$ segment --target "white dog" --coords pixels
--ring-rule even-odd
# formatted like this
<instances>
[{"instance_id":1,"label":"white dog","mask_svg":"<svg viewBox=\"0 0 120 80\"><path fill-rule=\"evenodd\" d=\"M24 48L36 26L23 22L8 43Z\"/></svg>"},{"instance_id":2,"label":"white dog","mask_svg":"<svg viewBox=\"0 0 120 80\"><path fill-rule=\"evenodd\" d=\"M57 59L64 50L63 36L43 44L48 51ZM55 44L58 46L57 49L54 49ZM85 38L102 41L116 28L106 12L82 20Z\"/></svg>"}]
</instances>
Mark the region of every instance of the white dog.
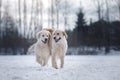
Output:
<instances>
[{"instance_id":1,"label":"white dog","mask_svg":"<svg viewBox=\"0 0 120 80\"><path fill-rule=\"evenodd\" d=\"M60 67L63 68L64 64L64 58L68 47L67 42L66 38L67 40L67 36L66 32L58 30L54 30L56 31L53 31L52 36L52 67L56 68L57 70L58 68L57 63L57 59L60 59L61 64Z\"/></svg>"},{"instance_id":2,"label":"white dog","mask_svg":"<svg viewBox=\"0 0 120 80\"><path fill-rule=\"evenodd\" d=\"M36 61L43 66L45 66L48 62L49 58L51 54L51 45L52 47L51 38L52 40L51 35L53 31L52 29L45 29L41 30L41 31L37 33L36 38L37 38L37 42L33 44L33 45L28 48L27 54L30 54L28 55L33 54L35 53L36 55Z\"/></svg>"},{"instance_id":3,"label":"white dog","mask_svg":"<svg viewBox=\"0 0 120 80\"><path fill-rule=\"evenodd\" d=\"M35 51L36 55L36 61L40 64L42 65L40 66L45 66L47 64L51 53L50 48L49 46L50 42L51 33L50 32L46 30L41 30L43 31L38 32L36 36L37 37L37 41L34 46Z\"/></svg>"}]
</instances>

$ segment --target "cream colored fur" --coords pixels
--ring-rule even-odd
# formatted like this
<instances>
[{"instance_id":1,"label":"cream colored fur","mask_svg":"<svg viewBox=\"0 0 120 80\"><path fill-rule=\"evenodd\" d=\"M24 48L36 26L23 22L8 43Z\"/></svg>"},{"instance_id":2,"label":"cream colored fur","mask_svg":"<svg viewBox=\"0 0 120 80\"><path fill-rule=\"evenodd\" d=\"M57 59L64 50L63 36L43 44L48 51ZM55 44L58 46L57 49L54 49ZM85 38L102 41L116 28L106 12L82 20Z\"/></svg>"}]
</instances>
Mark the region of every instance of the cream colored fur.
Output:
<instances>
[{"instance_id":1,"label":"cream colored fur","mask_svg":"<svg viewBox=\"0 0 120 80\"><path fill-rule=\"evenodd\" d=\"M68 46L67 44L67 40L65 39L67 39L67 35L64 31L56 30L52 33L52 67L53 67L57 69L58 69L58 65L57 60L60 59L60 64L61 62L60 67L63 68L64 64L64 60Z\"/></svg>"},{"instance_id":2,"label":"cream colored fur","mask_svg":"<svg viewBox=\"0 0 120 80\"><path fill-rule=\"evenodd\" d=\"M38 32L36 38L37 36L37 42L35 44L35 49L36 57L36 61L40 64L42 65L40 66L45 66L48 62L50 55L51 52L50 51L49 42L50 44L50 39L51 35L49 31L45 30L41 30L43 31ZM47 41L45 44L45 39L47 39Z\"/></svg>"},{"instance_id":3,"label":"cream colored fur","mask_svg":"<svg viewBox=\"0 0 120 80\"><path fill-rule=\"evenodd\" d=\"M30 47L29 50L29 51L33 50L33 47L36 54L36 61L43 66L45 66L48 62L50 56L51 54L52 60L52 67L56 68L57 70L58 68L58 64L57 60L60 59L60 67L63 68L64 64L64 60L68 46L67 43L67 36L66 32L58 30L48 29L43 29L42 31L38 32L36 38L37 36L37 42ZM41 41L44 40L45 36L48 36L49 34L48 40L46 44ZM44 35L44 37L41 36ZM57 37L56 38L56 39L53 38Z\"/></svg>"}]
</instances>

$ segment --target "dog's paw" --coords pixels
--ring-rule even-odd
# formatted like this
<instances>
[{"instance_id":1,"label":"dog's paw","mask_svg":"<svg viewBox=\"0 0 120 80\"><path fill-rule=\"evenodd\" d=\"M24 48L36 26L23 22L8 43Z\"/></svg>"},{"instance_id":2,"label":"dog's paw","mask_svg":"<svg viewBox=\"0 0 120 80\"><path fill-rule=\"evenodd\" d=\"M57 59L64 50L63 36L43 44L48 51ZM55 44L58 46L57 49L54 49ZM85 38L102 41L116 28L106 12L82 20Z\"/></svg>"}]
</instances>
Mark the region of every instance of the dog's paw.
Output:
<instances>
[{"instance_id":1,"label":"dog's paw","mask_svg":"<svg viewBox=\"0 0 120 80\"><path fill-rule=\"evenodd\" d=\"M58 67L55 67L55 69L58 69Z\"/></svg>"},{"instance_id":2,"label":"dog's paw","mask_svg":"<svg viewBox=\"0 0 120 80\"><path fill-rule=\"evenodd\" d=\"M58 69L58 67L57 66L53 66L53 68Z\"/></svg>"}]
</instances>

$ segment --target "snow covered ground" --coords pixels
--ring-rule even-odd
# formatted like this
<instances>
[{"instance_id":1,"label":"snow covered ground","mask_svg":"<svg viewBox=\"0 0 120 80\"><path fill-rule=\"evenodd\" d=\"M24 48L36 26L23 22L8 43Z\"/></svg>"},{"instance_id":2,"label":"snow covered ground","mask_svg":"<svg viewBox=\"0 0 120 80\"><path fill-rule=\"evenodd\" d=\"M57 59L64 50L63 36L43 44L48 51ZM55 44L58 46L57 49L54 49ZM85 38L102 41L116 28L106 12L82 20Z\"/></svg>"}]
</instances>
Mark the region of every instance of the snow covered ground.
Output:
<instances>
[{"instance_id":1,"label":"snow covered ground","mask_svg":"<svg viewBox=\"0 0 120 80\"><path fill-rule=\"evenodd\" d=\"M66 56L65 61L65 65L63 69L57 69L57 70L52 68L50 63L49 61L49 65L45 67L41 67L40 65L36 63L35 58L35 56L31 56L33 55L29 56L0 56L0 80L120 80L120 56Z\"/></svg>"}]
</instances>

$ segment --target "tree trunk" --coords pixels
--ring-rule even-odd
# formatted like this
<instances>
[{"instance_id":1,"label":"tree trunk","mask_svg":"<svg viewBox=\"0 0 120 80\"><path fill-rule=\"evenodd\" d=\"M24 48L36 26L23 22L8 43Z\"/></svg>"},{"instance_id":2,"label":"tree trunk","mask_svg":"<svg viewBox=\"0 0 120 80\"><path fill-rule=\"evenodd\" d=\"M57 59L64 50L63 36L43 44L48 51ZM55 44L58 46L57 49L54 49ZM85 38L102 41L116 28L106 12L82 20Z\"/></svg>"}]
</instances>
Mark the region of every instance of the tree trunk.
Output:
<instances>
[{"instance_id":1,"label":"tree trunk","mask_svg":"<svg viewBox=\"0 0 120 80\"><path fill-rule=\"evenodd\" d=\"M53 18L54 11L54 7L53 0L51 0L51 27L54 28L54 16Z\"/></svg>"},{"instance_id":2,"label":"tree trunk","mask_svg":"<svg viewBox=\"0 0 120 80\"><path fill-rule=\"evenodd\" d=\"M110 17L109 13L110 13L108 0L106 0L106 19L109 23L110 19Z\"/></svg>"},{"instance_id":3,"label":"tree trunk","mask_svg":"<svg viewBox=\"0 0 120 80\"><path fill-rule=\"evenodd\" d=\"M20 34L22 30L21 23L21 0L19 0L18 3L18 7L19 11L18 9L19 15L19 32Z\"/></svg>"},{"instance_id":4,"label":"tree trunk","mask_svg":"<svg viewBox=\"0 0 120 80\"><path fill-rule=\"evenodd\" d=\"M24 0L24 4L23 2L24 6L24 11L23 9L24 19L23 17L24 21L23 23L24 31L24 35L27 39L27 31L26 33L27 27L27 9L26 0Z\"/></svg>"},{"instance_id":5,"label":"tree trunk","mask_svg":"<svg viewBox=\"0 0 120 80\"><path fill-rule=\"evenodd\" d=\"M41 0L40 1L40 17L41 15L40 26L42 30L43 24L43 4Z\"/></svg>"},{"instance_id":6,"label":"tree trunk","mask_svg":"<svg viewBox=\"0 0 120 80\"><path fill-rule=\"evenodd\" d=\"M60 1L58 0L55 1L56 9L56 19L57 23L56 21L57 27L58 30L59 28L59 11L60 7L59 9Z\"/></svg>"},{"instance_id":7,"label":"tree trunk","mask_svg":"<svg viewBox=\"0 0 120 80\"><path fill-rule=\"evenodd\" d=\"M2 28L1 23L2 25L2 19L1 14L2 16L2 10L1 12L2 8L2 0L0 0L0 37L2 37Z\"/></svg>"},{"instance_id":8,"label":"tree trunk","mask_svg":"<svg viewBox=\"0 0 120 80\"><path fill-rule=\"evenodd\" d=\"M67 18L68 20L67 16L68 10L67 11L68 5L67 4L67 0L65 0L65 6L64 10L65 8L64 17L64 26L66 30L67 26Z\"/></svg>"}]
</instances>

